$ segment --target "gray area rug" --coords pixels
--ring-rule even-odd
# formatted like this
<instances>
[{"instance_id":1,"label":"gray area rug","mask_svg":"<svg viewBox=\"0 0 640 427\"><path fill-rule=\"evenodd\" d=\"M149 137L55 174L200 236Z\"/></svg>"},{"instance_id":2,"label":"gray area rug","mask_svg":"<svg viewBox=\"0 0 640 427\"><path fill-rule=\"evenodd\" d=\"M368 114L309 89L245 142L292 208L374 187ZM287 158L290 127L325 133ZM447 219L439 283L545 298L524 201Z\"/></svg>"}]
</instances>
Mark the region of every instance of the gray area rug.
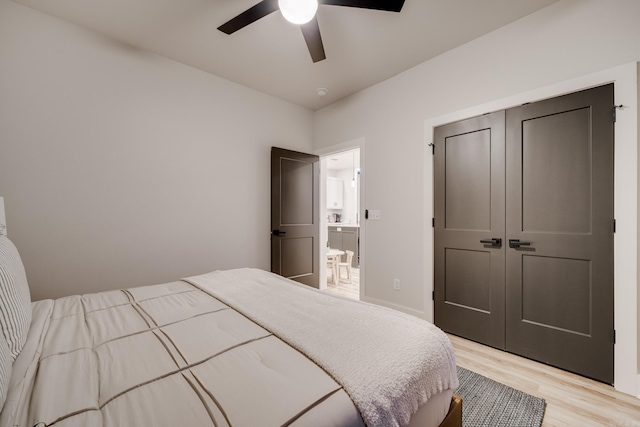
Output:
<instances>
[{"instance_id":1,"label":"gray area rug","mask_svg":"<svg viewBox=\"0 0 640 427\"><path fill-rule=\"evenodd\" d=\"M533 396L492 380L469 370L458 367L458 373L460 385L455 394L462 398L463 418L463 427L540 427L542 422L545 408L545 400Z\"/></svg>"}]
</instances>

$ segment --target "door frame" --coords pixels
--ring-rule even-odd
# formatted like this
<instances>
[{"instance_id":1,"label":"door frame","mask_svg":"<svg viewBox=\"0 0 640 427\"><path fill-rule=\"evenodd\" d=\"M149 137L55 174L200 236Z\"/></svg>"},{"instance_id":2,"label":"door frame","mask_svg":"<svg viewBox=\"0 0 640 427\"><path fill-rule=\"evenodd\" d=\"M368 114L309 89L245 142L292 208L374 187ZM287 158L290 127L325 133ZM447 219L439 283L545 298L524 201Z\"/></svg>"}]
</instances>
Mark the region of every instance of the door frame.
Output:
<instances>
[{"instance_id":1,"label":"door frame","mask_svg":"<svg viewBox=\"0 0 640 427\"><path fill-rule=\"evenodd\" d=\"M431 297L434 286L433 266L434 242L433 228L429 227L434 210L433 199L433 157L429 145L433 139L433 129L438 126L471 117L569 93L614 82L615 105L623 105L628 108L618 109L615 126L614 155L614 213L617 223L617 232L614 236L614 326L616 330L616 342L614 346L614 386L616 390L640 397L640 382L638 352L638 332L639 328L638 309L639 301L638 288L638 129L639 65L635 62L548 86L426 120L424 124L425 145L424 168L425 195L424 212L425 235L423 240L425 257L424 312L425 319L433 322L433 303Z\"/></svg>"},{"instance_id":2,"label":"door frame","mask_svg":"<svg viewBox=\"0 0 640 427\"><path fill-rule=\"evenodd\" d=\"M366 239L365 200L366 188L365 141L365 137L356 139L324 148L314 150L313 154L320 156L321 178L327 169L323 163L325 157L334 154L355 149L360 149L360 176L359 181L360 189L360 195L358 203L358 211L360 220L359 229L359 254L360 258L359 263L359 300L362 302L366 294L366 271L365 267L366 257ZM328 239L328 234L327 230L328 224L326 217L320 214L320 237L319 242L320 266L324 265L323 260L326 259L326 243ZM326 179L320 179L320 200L318 208L319 209L326 205ZM320 268L320 290L326 289L327 277L326 268Z\"/></svg>"}]
</instances>

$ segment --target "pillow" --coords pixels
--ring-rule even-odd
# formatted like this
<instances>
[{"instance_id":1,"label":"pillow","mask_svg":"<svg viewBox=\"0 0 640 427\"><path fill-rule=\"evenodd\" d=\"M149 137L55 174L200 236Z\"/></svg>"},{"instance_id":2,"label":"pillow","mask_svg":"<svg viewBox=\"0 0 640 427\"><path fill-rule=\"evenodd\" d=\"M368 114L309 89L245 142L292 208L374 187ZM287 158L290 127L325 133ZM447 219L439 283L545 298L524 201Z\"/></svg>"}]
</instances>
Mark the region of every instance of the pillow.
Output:
<instances>
[{"instance_id":1,"label":"pillow","mask_svg":"<svg viewBox=\"0 0 640 427\"><path fill-rule=\"evenodd\" d=\"M0 334L0 412L2 409L6 399L12 371L13 361L10 349L4 334Z\"/></svg>"},{"instance_id":2,"label":"pillow","mask_svg":"<svg viewBox=\"0 0 640 427\"><path fill-rule=\"evenodd\" d=\"M12 361L18 356L26 340L32 316L30 295L25 270L16 247L6 236L0 236L0 327L10 349Z\"/></svg>"}]
</instances>

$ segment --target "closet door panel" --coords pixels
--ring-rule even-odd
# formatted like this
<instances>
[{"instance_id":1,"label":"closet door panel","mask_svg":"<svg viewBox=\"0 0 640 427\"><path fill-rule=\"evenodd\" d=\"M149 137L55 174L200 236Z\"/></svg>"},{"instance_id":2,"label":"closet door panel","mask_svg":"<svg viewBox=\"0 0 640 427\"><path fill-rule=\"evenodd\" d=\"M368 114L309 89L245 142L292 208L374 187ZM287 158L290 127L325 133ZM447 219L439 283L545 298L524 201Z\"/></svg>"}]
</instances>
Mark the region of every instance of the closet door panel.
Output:
<instances>
[{"instance_id":1,"label":"closet door panel","mask_svg":"<svg viewBox=\"0 0 640 427\"><path fill-rule=\"evenodd\" d=\"M471 132L447 137L444 144L445 154L445 165L444 169L446 186L445 197L445 228L449 230L466 230L487 231L491 230L491 129L481 129ZM473 209L468 208L473 205Z\"/></svg>"},{"instance_id":2,"label":"closet door panel","mask_svg":"<svg viewBox=\"0 0 640 427\"><path fill-rule=\"evenodd\" d=\"M590 129L590 108L579 109L531 119L522 122L522 229L526 232L537 232L589 234L591 230L591 209L592 199L591 176L592 175Z\"/></svg>"},{"instance_id":3,"label":"closet door panel","mask_svg":"<svg viewBox=\"0 0 640 427\"><path fill-rule=\"evenodd\" d=\"M613 380L613 84L506 110L506 235L508 240L506 252L506 350L608 383Z\"/></svg>"},{"instance_id":4,"label":"closet door panel","mask_svg":"<svg viewBox=\"0 0 640 427\"><path fill-rule=\"evenodd\" d=\"M434 132L435 153L434 174L435 198L435 237L434 241L435 295L435 323L445 331L498 348L504 348L505 333L504 302L504 247L496 240L494 245L490 239L504 240L504 112L498 112L439 127Z\"/></svg>"}]
</instances>

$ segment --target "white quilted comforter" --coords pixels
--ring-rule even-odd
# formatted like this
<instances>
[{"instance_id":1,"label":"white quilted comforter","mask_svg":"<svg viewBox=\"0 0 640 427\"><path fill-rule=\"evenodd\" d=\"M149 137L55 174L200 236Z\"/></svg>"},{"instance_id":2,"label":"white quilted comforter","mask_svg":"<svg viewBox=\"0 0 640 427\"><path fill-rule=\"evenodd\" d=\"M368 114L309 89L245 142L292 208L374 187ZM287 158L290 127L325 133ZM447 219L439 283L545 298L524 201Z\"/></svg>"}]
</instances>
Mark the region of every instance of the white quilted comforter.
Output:
<instances>
[{"instance_id":1,"label":"white quilted comforter","mask_svg":"<svg viewBox=\"0 0 640 427\"><path fill-rule=\"evenodd\" d=\"M333 297L259 270L244 269L212 273L172 283L36 302L28 340L13 369L8 398L0 416L0 426L162 426L361 426L363 422L370 426L405 425L411 416L432 394L458 387L452 349L445 335L427 322L390 310Z\"/></svg>"}]
</instances>

